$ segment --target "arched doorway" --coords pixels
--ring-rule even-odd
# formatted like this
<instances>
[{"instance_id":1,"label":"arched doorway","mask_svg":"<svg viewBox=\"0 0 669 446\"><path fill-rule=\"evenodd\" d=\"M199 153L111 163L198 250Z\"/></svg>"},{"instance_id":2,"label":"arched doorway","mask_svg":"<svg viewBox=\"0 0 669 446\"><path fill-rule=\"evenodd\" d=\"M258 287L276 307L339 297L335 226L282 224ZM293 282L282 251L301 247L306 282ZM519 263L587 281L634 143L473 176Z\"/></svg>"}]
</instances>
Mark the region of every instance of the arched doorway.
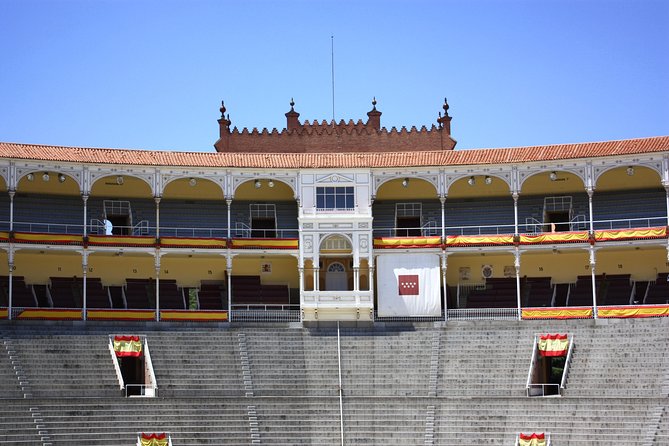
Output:
<instances>
[{"instance_id":1,"label":"arched doorway","mask_svg":"<svg viewBox=\"0 0 669 446\"><path fill-rule=\"evenodd\" d=\"M326 291L342 291L347 290L348 286L347 281L347 275L346 270L343 264L339 262L333 262L328 265L326 276Z\"/></svg>"}]
</instances>

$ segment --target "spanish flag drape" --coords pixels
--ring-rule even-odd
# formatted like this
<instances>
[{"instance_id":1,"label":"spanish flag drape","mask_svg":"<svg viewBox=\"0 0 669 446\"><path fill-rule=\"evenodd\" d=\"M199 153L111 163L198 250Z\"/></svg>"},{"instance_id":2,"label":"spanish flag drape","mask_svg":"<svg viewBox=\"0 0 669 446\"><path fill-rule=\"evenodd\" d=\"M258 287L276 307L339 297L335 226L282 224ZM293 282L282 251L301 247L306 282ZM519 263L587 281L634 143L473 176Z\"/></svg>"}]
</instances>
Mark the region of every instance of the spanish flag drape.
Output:
<instances>
[{"instance_id":1,"label":"spanish flag drape","mask_svg":"<svg viewBox=\"0 0 669 446\"><path fill-rule=\"evenodd\" d=\"M519 433L519 446L546 446L545 434L541 433L537 434L538 433L527 434Z\"/></svg>"},{"instance_id":2,"label":"spanish flag drape","mask_svg":"<svg viewBox=\"0 0 669 446\"><path fill-rule=\"evenodd\" d=\"M544 357L555 357L564 356L567 354L568 344L568 338L567 334L547 334L545 335L541 335L538 342L538 347L540 355Z\"/></svg>"},{"instance_id":3,"label":"spanish flag drape","mask_svg":"<svg viewBox=\"0 0 669 446\"><path fill-rule=\"evenodd\" d=\"M148 434L143 432L140 437L140 442L141 446L168 446L168 440L165 433L158 434L154 433Z\"/></svg>"},{"instance_id":4,"label":"spanish flag drape","mask_svg":"<svg viewBox=\"0 0 669 446\"><path fill-rule=\"evenodd\" d=\"M115 353L117 357L140 357L142 354L142 344L140 340L139 336L115 336L113 340L113 345Z\"/></svg>"}]
</instances>

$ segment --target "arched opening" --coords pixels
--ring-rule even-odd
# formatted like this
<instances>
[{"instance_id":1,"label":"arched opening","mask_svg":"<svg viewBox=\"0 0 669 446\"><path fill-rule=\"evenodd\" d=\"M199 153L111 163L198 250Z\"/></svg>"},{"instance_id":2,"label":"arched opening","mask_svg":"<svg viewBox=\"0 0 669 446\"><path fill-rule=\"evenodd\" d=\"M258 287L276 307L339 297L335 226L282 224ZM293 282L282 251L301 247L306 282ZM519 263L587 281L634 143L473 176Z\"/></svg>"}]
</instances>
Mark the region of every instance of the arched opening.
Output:
<instances>
[{"instance_id":1,"label":"arched opening","mask_svg":"<svg viewBox=\"0 0 669 446\"><path fill-rule=\"evenodd\" d=\"M33 232L67 234L83 234L83 204L78 183L71 177L62 173L51 171L34 171L26 174L19 179L14 200L14 230L20 232Z\"/></svg>"},{"instance_id":2,"label":"arched opening","mask_svg":"<svg viewBox=\"0 0 669 446\"><path fill-rule=\"evenodd\" d=\"M233 237L242 238L297 238L297 207L293 190L289 185L281 181L273 179L253 179L245 182L238 186L235 192L231 210L231 222L233 230Z\"/></svg>"},{"instance_id":3,"label":"arched opening","mask_svg":"<svg viewBox=\"0 0 669 446\"><path fill-rule=\"evenodd\" d=\"M151 189L148 183L142 179L127 175L111 175L96 180L92 186L88 203L88 210L90 229L90 234L109 235L123 235L138 236L155 234L156 220L155 203Z\"/></svg>"},{"instance_id":4,"label":"arched opening","mask_svg":"<svg viewBox=\"0 0 669 446\"><path fill-rule=\"evenodd\" d=\"M164 187L160 206L160 237L189 237L212 238L227 238L227 207L225 203L223 190L220 185L211 180L197 177L190 177L173 180Z\"/></svg>"},{"instance_id":5,"label":"arched opening","mask_svg":"<svg viewBox=\"0 0 669 446\"><path fill-rule=\"evenodd\" d=\"M445 234L450 235L514 234L514 207L509 185L501 178L489 175L474 175L461 178L453 182L448 189L448 196L445 203Z\"/></svg>"},{"instance_id":6,"label":"arched opening","mask_svg":"<svg viewBox=\"0 0 669 446\"><path fill-rule=\"evenodd\" d=\"M378 190L373 204L374 226L375 237L416 237L440 234L440 204L435 186L424 179L406 177L394 179L383 183Z\"/></svg>"},{"instance_id":7,"label":"arched opening","mask_svg":"<svg viewBox=\"0 0 669 446\"><path fill-rule=\"evenodd\" d=\"M518 202L518 209L520 229L520 233L561 232L585 230L588 228L589 212L588 198L583 181L578 175L567 171L550 171L538 173L529 177L523 182Z\"/></svg>"},{"instance_id":8,"label":"arched opening","mask_svg":"<svg viewBox=\"0 0 669 446\"><path fill-rule=\"evenodd\" d=\"M642 166L627 165L611 169L601 174L597 179L595 192L593 196L593 226L595 230L659 227L667 224L666 192L662 186L659 174L653 169Z\"/></svg>"},{"instance_id":9,"label":"arched opening","mask_svg":"<svg viewBox=\"0 0 669 446\"><path fill-rule=\"evenodd\" d=\"M331 235L321 242L320 255L321 261L319 266L320 274L319 286L321 291L349 291L353 290L353 267L352 246L349 240L345 237L341 235Z\"/></svg>"}]
</instances>

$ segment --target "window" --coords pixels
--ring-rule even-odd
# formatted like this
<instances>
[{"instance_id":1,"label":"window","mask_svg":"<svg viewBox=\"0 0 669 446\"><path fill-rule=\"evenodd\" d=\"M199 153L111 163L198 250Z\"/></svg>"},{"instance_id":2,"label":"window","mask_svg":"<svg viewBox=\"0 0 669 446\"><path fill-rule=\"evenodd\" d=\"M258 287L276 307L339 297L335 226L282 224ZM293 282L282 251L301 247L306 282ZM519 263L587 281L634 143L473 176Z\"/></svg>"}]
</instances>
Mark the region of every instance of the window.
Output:
<instances>
[{"instance_id":1,"label":"window","mask_svg":"<svg viewBox=\"0 0 669 446\"><path fill-rule=\"evenodd\" d=\"M422 215L422 207L421 203L396 203L396 236L421 236L421 227L422 223L421 219Z\"/></svg>"},{"instance_id":2,"label":"window","mask_svg":"<svg viewBox=\"0 0 669 446\"><path fill-rule=\"evenodd\" d=\"M316 196L318 209L327 210L349 210L354 208L354 187L317 187Z\"/></svg>"},{"instance_id":3,"label":"window","mask_svg":"<svg viewBox=\"0 0 669 446\"><path fill-rule=\"evenodd\" d=\"M251 237L258 238L272 238L276 237L276 209L274 204L250 204Z\"/></svg>"}]
</instances>

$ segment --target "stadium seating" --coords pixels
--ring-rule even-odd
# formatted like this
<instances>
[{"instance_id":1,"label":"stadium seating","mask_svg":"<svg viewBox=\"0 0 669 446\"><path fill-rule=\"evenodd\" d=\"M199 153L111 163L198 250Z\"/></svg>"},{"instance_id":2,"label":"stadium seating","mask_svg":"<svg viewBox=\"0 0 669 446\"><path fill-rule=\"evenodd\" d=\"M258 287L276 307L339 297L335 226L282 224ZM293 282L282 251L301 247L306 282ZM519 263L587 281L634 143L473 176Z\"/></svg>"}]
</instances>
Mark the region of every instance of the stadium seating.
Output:
<instances>
[{"instance_id":1,"label":"stadium seating","mask_svg":"<svg viewBox=\"0 0 669 446\"><path fill-rule=\"evenodd\" d=\"M118 386L108 346L108 331L138 329L130 323L85 325L66 323L1 325L0 332L7 354L1 355L0 444L111 444L133 444L139 431L170 432L175 445L213 444L340 445L338 346L340 350L344 444L422 445L513 444L518 431L549 432L554 445L608 444L666 445L669 392L669 359L663 353L669 349L669 319L559 321L488 321L378 324L373 327L342 327L338 338L336 326L292 327L285 325L222 327L144 324L158 386L158 398L124 398ZM574 339L574 354L562 398L525 397L525 387L534 338L537 333L569 333ZM12 366L20 363L19 376Z\"/></svg>"}]
</instances>

